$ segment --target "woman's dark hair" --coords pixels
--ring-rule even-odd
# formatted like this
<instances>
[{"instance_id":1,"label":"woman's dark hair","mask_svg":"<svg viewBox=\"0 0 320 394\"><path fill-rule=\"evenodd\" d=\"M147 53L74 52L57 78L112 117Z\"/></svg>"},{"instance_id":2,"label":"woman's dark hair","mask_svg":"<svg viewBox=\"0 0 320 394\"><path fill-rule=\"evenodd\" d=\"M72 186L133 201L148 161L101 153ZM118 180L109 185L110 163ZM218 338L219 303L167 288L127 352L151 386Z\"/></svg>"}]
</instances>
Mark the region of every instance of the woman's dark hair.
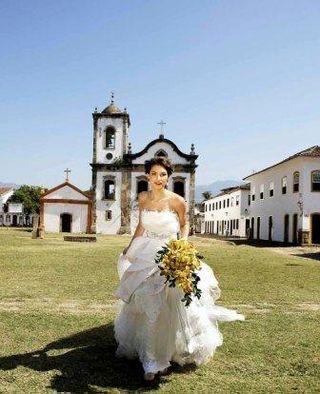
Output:
<instances>
[{"instance_id":1,"label":"woman's dark hair","mask_svg":"<svg viewBox=\"0 0 320 394\"><path fill-rule=\"evenodd\" d=\"M145 173L148 174L150 173L151 169L154 165L158 165L161 166L166 169L169 177L171 175L173 171L173 167L170 160L164 157L160 156L150 159L145 161Z\"/></svg>"}]
</instances>

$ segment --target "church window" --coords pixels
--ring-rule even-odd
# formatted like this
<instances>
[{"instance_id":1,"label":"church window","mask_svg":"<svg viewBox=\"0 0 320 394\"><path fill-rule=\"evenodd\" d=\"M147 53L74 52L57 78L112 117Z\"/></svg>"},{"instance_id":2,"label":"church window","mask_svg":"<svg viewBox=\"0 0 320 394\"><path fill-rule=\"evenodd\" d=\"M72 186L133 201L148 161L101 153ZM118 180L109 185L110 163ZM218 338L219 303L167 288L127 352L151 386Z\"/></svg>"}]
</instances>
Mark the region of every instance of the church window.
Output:
<instances>
[{"instance_id":1,"label":"church window","mask_svg":"<svg viewBox=\"0 0 320 394\"><path fill-rule=\"evenodd\" d=\"M255 200L255 188L254 187L252 188L251 201L254 202Z\"/></svg>"},{"instance_id":2,"label":"church window","mask_svg":"<svg viewBox=\"0 0 320 394\"><path fill-rule=\"evenodd\" d=\"M162 149L158 150L155 154L155 157L168 157L168 156L167 152Z\"/></svg>"},{"instance_id":3,"label":"church window","mask_svg":"<svg viewBox=\"0 0 320 394\"><path fill-rule=\"evenodd\" d=\"M146 177L142 176L143 177L137 177L137 185L136 190L137 188L137 196L138 198L138 194L144 191L148 191L148 182Z\"/></svg>"},{"instance_id":4,"label":"church window","mask_svg":"<svg viewBox=\"0 0 320 394\"><path fill-rule=\"evenodd\" d=\"M173 189L174 193L176 193L182 197L185 198L185 179L181 177L175 177L177 178L173 178Z\"/></svg>"},{"instance_id":5,"label":"church window","mask_svg":"<svg viewBox=\"0 0 320 394\"><path fill-rule=\"evenodd\" d=\"M111 160L113 157L112 152L111 154L110 152L106 154L106 158L109 160Z\"/></svg>"},{"instance_id":6,"label":"church window","mask_svg":"<svg viewBox=\"0 0 320 394\"><path fill-rule=\"evenodd\" d=\"M274 196L274 182L270 182L269 189L269 196L272 197Z\"/></svg>"},{"instance_id":7,"label":"church window","mask_svg":"<svg viewBox=\"0 0 320 394\"><path fill-rule=\"evenodd\" d=\"M112 211L110 210L106 210L106 218L105 216L106 220L107 221L113 220L112 219Z\"/></svg>"},{"instance_id":8,"label":"church window","mask_svg":"<svg viewBox=\"0 0 320 394\"><path fill-rule=\"evenodd\" d=\"M282 193L282 194L286 194L287 192L287 178L288 177L284 176L281 181Z\"/></svg>"},{"instance_id":9,"label":"church window","mask_svg":"<svg viewBox=\"0 0 320 394\"><path fill-rule=\"evenodd\" d=\"M115 130L112 126L108 126L105 132L105 148L108 149L114 149L115 147Z\"/></svg>"},{"instance_id":10,"label":"church window","mask_svg":"<svg viewBox=\"0 0 320 394\"><path fill-rule=\"evenodd\" d=\"M311 172L311 191L320 191L320 170L316 170Z\"/></svg>"},{"instance_id":11,"label":"church window","mask_svg":"<svg viewBox=\"0 0 320 394\"><path fill-rule=\"evenodd\" d=\"M297 170L295 173L294 171L293 178L293 192L299 192L299 173Z\"/></svg>"},{"instance_id":12,"label":"church window","mask_svg":"<svg viewBox=\"0 0 320 394\"><path fill-rule=\"evenodd\" d=\"M264 184L261 184L260 187L260 199L263 199L264 197Z\"/></svg>"},{"instance_id":13,"label":"church window","mask_svg":"<svg viewBox=\"0 0 320 394\"><path fill-rule=\"evenodd\" d=\"M115 182L114 177L110 178L110 177L104 179L104 199L108 199L113 200L115 199Z\"/></svg>"}]
</instances>

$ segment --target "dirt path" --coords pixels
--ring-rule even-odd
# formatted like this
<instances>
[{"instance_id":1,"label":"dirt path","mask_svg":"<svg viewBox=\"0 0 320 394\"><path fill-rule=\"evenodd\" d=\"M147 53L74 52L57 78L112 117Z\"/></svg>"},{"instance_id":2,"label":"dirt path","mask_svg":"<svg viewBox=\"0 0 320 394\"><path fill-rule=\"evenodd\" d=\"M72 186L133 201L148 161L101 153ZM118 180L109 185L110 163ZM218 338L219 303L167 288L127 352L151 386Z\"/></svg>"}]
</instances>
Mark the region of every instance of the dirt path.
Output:
<instances>
[{"instance_id":1,"label":"dirt path","mask_svg":"<svg viewBox=\"0 0 320 394\"><path fill-rule=\"evenodd\" d=\"M313 247L303 246L305 247L297 246L295 246L291 247L273 247L269 249L278 253L288 255L307 258L320 261L320 247Z\"/></svg>"},{"instance_id":2,"label":"dirt path","mask_svg":"<svg viewBox=\"0 0 320 394\"><path fill-rule=\"evenodd\" d=\"M0 300L0 311L12 312L25 314L38 312L42 313L63 314L97 314L116 313L118 306L118 301L110 300L106 303L90 303L89 301L77 300L66 300L62 301L46 298L44 299L10 299ZM241 304L223 305L226 307L238 310L240 312L246 315L251 314L267 314L279 309L279 305L263 302L250 304ZM305 302L303 303L286 305L286 309L285 313L320 312L320 304Z\"/></svg>"}]
</instances>

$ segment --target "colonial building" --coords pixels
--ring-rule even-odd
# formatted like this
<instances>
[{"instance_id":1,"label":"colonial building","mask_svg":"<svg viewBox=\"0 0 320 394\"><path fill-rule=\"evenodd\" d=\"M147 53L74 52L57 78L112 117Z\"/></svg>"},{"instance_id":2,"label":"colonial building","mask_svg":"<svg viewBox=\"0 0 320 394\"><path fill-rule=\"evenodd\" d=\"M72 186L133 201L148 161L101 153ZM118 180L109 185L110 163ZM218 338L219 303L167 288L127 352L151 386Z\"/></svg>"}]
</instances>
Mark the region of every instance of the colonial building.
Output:
<instances>
[{"instance_id":1,"label":"colonial building","mask_svg":"<svg viewBox=\"0 0 320 394\"><path fill-rule=\"evenodd\" d=\"M91 164L92 170L93 216L92 232L108 234L127 233L133 232L137 224L138 219L137 198L139 192L148 190L148 184L144 168L145 161L156 156L166 156L173 162L174 172L169 181L168 188L184 197L187 202L190 222L193 226L195 198L195 173L197 156L195 153L193 143L189 154L184 153L177 147L175 143L160 134L158 138L150 142L139 152L133 153L129 139L130 117L126 110L120 110L115 104L112 97L111 103L102 112L94 111L93 116L93 159Z\"/></svg>"},{"instance_id":2,"label":"colonial building","mask_svg":"<svg viewBox=\"0 0 320 394\"><path fill-rule=\"evenodd\" d=\"M289 157L282 161L244 178L250 185L251 204L250 209L250 225L253 238L258 239L307 244L320 244L320 146L313 146Z\"/></svg>"},{"instance_id":3,"label":"colonial building","mask_svg":"<svg viewBox=\"0 0 320 394\"><path fill-rule=\"evenodd\" d=\"M248 235L249 221L249 193L250 185L246 184L222 189L220 193L214 197L204 202L205 212L204 222L205 220L204 233L213 234L224 236L229 236L244 237Z\"/></svg>"},{"instance_id":4,"label":"colonial building","mask_svg":"<svg viewBox=\"0 0 320 394\"><path fill-rule=\"evenodd\" d=\"M0 213L3 213L4 211L4 205L7 201L13 194L15 189L11 187L0 187Z\"/></svg>"},{"instance_id":5,"label":"colonial building","mask_svg":"<svg viewBox=\"0 0 320 394\"><path fill-rule=\"evenodd\" d=\"M8 203L6 212L4 212L4 204L6 204L8 200L14 193L15 189L10 187L0 187L0 226L11 227L9 226L16 227L28 227L32 225L34 218L38 215L32 214L28 214L24 213L24 208L22 203L16 203L10 202Z\"/></svg>"},{"instance_id":6,"label":"colonial building","mask_svg":"<svg viewBox=\"0 0 320 394\"><path fill-rule=\"evenodd\" d=\"M91 229L92 207L92 202L90 196L85 193L75 186L67 180L65 182L49 190L40 197L40 227L47 232L59 232L82 233L89 233Z\"/></svg>"}]
</instances>

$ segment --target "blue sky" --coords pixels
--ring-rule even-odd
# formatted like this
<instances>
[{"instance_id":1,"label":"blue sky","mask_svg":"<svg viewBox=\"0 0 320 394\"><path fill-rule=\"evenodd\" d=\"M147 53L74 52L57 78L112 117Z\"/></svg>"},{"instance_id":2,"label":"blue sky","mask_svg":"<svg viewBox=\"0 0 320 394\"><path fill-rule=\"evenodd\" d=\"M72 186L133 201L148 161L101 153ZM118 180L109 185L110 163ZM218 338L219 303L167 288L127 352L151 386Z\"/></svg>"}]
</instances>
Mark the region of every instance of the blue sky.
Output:
<instances>
[{"instance_id":1,"label":"blue sky","mask_svg":"<svg viewBox=\"0 0 320 394\"><path fill-rule=\"evenodd\" d=\"M263 168L309 146L320 144L319 132L320 116L320 2L316 0L301 1L245 0L160 1L44 0L0 0L0 147L0 181L53 186L65 180L63 170L67 167L72 168L71 181L79 187L89 188L91 183L92 129L92 113L94 108L103 109L110 100L110 91L115 91L115 101L121 108L127 107L131 120L130 138L134 151L138 151L159 134L159 122L162 118L166 123L165 136L178 144L182 151L189 152L191 143L195 144L198 158L197 184L207 184L217 180L240 179L252 172Z\"/></svg>"}]
</instances>

